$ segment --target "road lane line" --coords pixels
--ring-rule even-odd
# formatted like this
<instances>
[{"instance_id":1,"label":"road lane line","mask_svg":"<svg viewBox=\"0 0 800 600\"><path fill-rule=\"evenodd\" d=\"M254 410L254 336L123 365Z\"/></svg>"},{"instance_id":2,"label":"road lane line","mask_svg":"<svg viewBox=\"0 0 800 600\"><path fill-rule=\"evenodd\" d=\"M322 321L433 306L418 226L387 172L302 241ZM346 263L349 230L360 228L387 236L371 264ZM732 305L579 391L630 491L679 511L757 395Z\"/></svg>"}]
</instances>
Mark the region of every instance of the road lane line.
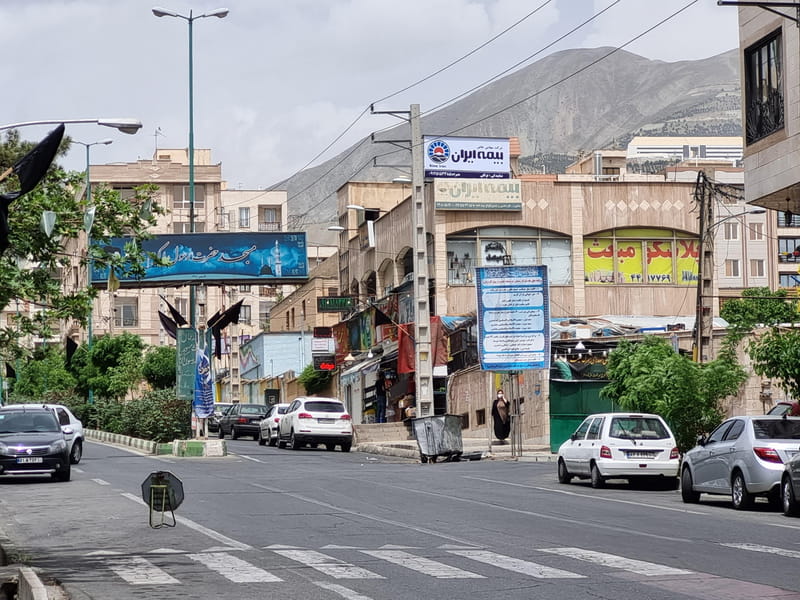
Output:
<instances>
[{"instance_id":1,"label":"road lane line","mask_svg":"<svg viewBox=\"0 0 800 600\"><path fill-rule=\"evenodd\" d=\"M381 550L371 551L363 550L362 553L369 555L386 561L436 578L445 579L468 578L486 578L479 574L467 571L430 559L418 556L399 550Z\"/></svg>"},{"instance_id":2,"label":"road lane line","mask_svg":"<svg viewBox=\"0 0 800 600\"><path fill-rule=\"evenodd\" d=\"M265 462L261 460L247 455L239 454L234 455L238 456L247 460L258 463L263 463Z\"/></svg>"},{"instance_id":3,"label":"road lane line","mask_svg":"<svg viewBox=\"0 0 800 600\"><path fill-rule=\"evenodd\" d=\"M537 549L537 551L549 553L594 563L609 567L616 568L646 576L684 575L693 574L693 571L675 568L616 555L599 552L572 547L561 548Z\"/></svg>"},{"instance_id":4,"label":"road lane line","mask_svg":"<svg viewBox=\"0 0 800 600\"><path fill-rule=\"evenodd\" d=\"M201 533L222 544L237 550L253 550L252 546L237 541L220 533L210 529L186 518L175 515L176 522L177 522L198 532ZM126 498L146 507L148 506L141 498L129 493L125 492L120 495Z\"/></svg>"},{"instance_id":5,"label":"road lane line","mask_svg":"<svg viewBox=\"0 0 800 600\"><path fill-rule=\"evenodd\" d=\"M513 487L518 487L568 495L584 498L588 498L598 502L609 502L632 505L674 512L685 513L700 515L707 515L711 513L691 510L683 508L679 508L656 505L633 501L611 498L600 498L593 495L583 494L571 491L516 483L506 481L496 480L471 476L465 476L463 478L481 481L494 484L501 484Z\"/></svg>"},{"instance_id":6,"label":"road lane line","mask_svg":"<svg viewBox=\"0 0 800 600\"><path fill-rule=\"evenodd\" d=\"M110 485L110 483L102 479L96 478L91 479L91 480L99 485L106 486Z\"/></svg>"},{"instance_id":7,"label":"road lane line","mask_svg":"<svg viewBox=\"0 0 800 600\"><path fill-rule=\"evenodd\" d=\"M179 584L179 581L145 559L140 557L131 557L129 558L115 558L106 560L109 568L127 582L133 585L156 585Z\"/></svg>"},{"instance_id":8,"label":"road lane line","mask_svg":"<svg viewBox=\"0 0 800 600\"><path fill-rule=\"evenodd\" d=\"M449 553L475 560L495 567L526 575L537 578L585 578L585 576L575 573L555 568L545 566L540 564L503 555L488 551L480 550L448 550Z\"/></svg>"},{"instance_id":9,"label":"road lane line","mask_svg":"<svg viewBox=\"0 0 800 600\"><path fill-rule=\"evenodd\" d=\"M348 600L373 600L372 598L362 595L355 591L335 583L319 582L312 582L317 586L335 593Z\"/></svg>"},{"instance_id":10,"label":"road lane line","mask_svg":"<svg viewBox=\"0 0 800 600\"><path fill-rule=\"evenodd\" d=\"M213 553L195 553L186 555L191 559L204 565L234 583L262 583L281 582L282 579L239 558L223 552L215 552Z\"/></svg>"},{"instance_id":11,"label":"road lane line","mask_svg":"<svg viewBox=\"0 0 800 600\"><path fill-rule=\"evenodd\" d=\"M384 579L382 576L362 568L340 560L322 553L310 550L273 550L275 553L305 565L336 579Z\"/></svg>"},{"instance_id":12,"label":"road lane line","mask_svg":"<svg viewBox=\"0 0 800 600\"><path fill-rule=\"evenodd\" d=\"M721 543L720 545L727 547L751 551L757 552L774 554L794 558L800 558L800 551L786 549L749 543Z\"/></svg>"}]
</instances>

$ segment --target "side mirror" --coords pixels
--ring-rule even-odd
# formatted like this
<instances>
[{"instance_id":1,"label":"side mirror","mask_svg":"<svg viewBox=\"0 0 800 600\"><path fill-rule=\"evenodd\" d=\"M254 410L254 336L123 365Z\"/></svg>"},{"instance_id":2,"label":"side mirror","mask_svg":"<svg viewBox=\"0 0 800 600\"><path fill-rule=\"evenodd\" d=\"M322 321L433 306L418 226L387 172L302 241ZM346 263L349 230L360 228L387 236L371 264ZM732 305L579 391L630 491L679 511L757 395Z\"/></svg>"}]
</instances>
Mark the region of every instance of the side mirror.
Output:
<instances>
[{"instance_id":1,"label":"side mirror","mask_svg":"<svg viewBox=\"0 0 800 600\"><path fill-rule=\"evenodd\" d=\"M62 432L67 435L70 435L74 433L74 429L70 426L62 426Z\"/></svg>"},{"instance_id":2,"label":"side mirror","mask_svg":"<svg viewBox=\"0 0 800 600\"><path fill-rule=\"evenodd\" d=\"M707 441L705 436L703 435L699 435L696 441L698 446L705 446Z\"/></svg>"},{"instance_id":3,"label":"side mirror","mask_svg":"<svg viewBox=\"0 0 800 600\"><path fill-rule=\"evenodd\" d=\"M576 433L572 433L570 436L570 440L574 442L577 438L577 437Z\"/></svg>"}]
</instances>

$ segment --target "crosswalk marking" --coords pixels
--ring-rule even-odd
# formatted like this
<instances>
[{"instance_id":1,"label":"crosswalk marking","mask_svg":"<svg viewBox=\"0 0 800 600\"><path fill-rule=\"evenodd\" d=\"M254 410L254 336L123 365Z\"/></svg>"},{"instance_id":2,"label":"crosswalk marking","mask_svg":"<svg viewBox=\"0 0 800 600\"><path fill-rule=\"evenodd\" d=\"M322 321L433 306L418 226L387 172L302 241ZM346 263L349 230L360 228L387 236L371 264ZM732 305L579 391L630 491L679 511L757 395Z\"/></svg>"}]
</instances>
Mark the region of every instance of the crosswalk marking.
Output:
<instances>
[{"instance_id":1,"label":"crosswalk marking","mask_svg":"<svg viewBox=\"0 0 800 600\"><path fill-rule=\"evenodd\" d=\"M333 557L315 551L307 550L273 550L278 554L295 561L301 563L336 579L383 579L382 576L367 570L339 560Z\"/></svg>"},{"instance_id":2,"label":"crosswalk marking","mask_svg":"<svg viewBox=\"0 0 800 600\"><path fill-rule=\"evenodd\" d=\"M364 550L363 553L422 573L437 578L484 578L484 576L457 568L431 559L417 556L401 550L386 550L368 551Z\"/></svg>"},{"instance_id":3,"label":"crosswalk marking","mask_svg":"<svg viewBox=\"0 0 800 600\"><path fill-rule=\"evenodd\" d=\"M130 557L128 558L113 558L108 560L109 568L127 582L134 585L157 585L176 584L180 583L179 581L168 574L145 559L140 557Z\"/></svg>"},{"instance_id":4,"label":"crosswalk marking","mask_svg":"<svg viewBox=\"0 0 800 600\"><path fill-rule=\"evenodd\" d=\"M227 579L235 583L261 583L280 582L282 579L239 558L223 552L188 554L189 558L204 565L212 570L217 572Z\"/></svg>"},{"instance_id":5,"label":"crosswalk marking","mask_svg":"<svg viewBox=\"0 0 800 600\"><path fill-rule=\"evenodd\" d=\"M722 546L758 552L774 554L794 558L800 558L800 551L761 545L749 543L721 543Z\"/></svg>"},{"instance_id":6,"label":"crosswalk marking","mask_svg":"<svg viewBox=\"0 0 800 600\"><path fill-rule=\"evenodd\" d=\"M584 576L579 574L570 572L507 556L488 551L480 550L448 550L449 553L464 557L503 569L537 578L584 578Z\"/></svg>"},{"instance_id":7,"label":"crosswalk marking","mask_svg":"<svg viewBox=\"0 0 800 600\"><path fill-rule=\"evenodd\" d=\"M372 600L371 598L358 593L350 589L335 583L322 582L316 581L314 584L322 588L335 593L348 600Z\"/></svg>"},{"instance_id":8,"label":"crosswalk marking","mask_svg":"<svg viewBox=\"0 0 800 600\"><path fill-rule=\"evenodd\" d=\"M693 571L684 570L610 554L576 548L561 548L539 549L537 551L560 555L606 566L620 569L646 576L689 574Z\"/></svg>"}]
</instances>

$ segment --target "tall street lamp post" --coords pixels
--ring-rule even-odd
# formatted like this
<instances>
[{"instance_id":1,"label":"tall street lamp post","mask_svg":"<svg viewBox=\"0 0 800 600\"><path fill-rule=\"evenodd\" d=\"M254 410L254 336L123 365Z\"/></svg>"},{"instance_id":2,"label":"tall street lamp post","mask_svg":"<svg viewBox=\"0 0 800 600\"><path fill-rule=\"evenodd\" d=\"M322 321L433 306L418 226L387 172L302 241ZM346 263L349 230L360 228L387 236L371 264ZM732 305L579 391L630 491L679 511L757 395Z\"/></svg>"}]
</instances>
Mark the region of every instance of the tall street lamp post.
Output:
<instances>
[{"instance_id":1,"label":"tall street lamp post","mask_svg":"<svg viewBox=\"0 0 800 600\"><path fill-rule=\"evenodd\" d=\"M86 173L85 177L86 193L86 207L85 228L87 236L87 278L88 286L91 287L91 282L93 263L91 256L90 245L90 239L91 227L93 219L93 208L91 202L90 163L90 147L96 145L108 145L114 142L111 138L89 143L73 140L73 142L84 146L86 150ZM92 299L88 316L87 333L87 346L90 354L91 353L93 342L93 308L94 300ZM94 404L94 394L91 384L88 391L88 404Z\"/></svg>"},{"instance_id":2,"label":"tall street lamp post","mask_svg":"<svg viewBox=\"0 0 800 600\"><path fill-rule=\"evenodd\" d=\"M99 125L114 128L124 133L131 134L136 134L143 125L138 119L124 118L97 118L95 119L52 119L22 122L3 125L0 125L0 130L16 129L22 127L29 126L55 124L82 124L86 123Z\"/></svg>"},{"instance_id":3,"label":"tall street lamp post","mask_svg":"<svg viewBox=\"0 0 800 600\"><path fill-rule=\"evenodd\" d=\"M194 166L194 138L193 115L193 22L198 19L212 17L224 18L230 11L226 8L220 8L195 16L190 9L188 16L160 7L154 7L151 12L157 17L167 16L184 19L188 24L188 74L189 80L188 84L189 106L189 146L188 150L189 156L189 206L190 232L195 233L195 189ZM190 324L192 328L196 328L195 286L190 284Z\"/></svg>"}]
</instances>

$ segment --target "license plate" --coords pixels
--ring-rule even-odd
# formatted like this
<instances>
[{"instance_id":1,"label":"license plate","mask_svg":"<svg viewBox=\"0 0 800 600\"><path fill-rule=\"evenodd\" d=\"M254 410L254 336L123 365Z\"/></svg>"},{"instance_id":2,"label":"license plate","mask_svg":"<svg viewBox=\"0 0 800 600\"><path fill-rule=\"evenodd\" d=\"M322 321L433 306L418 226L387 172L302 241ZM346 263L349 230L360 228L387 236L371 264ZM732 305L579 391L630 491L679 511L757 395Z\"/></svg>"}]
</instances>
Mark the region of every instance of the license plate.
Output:
<instances>
[{"instance_id":1,"label":"license plate","mask_svg":"<svg viewBox=\"0 0 800 600\"><path fill-rule=\"evenodd\" d=\"M331 424L335 423L336 420L331 418L319 418L317 423L324 424Z\"/></svg>"},{"instance_id":2,"label":"license plate","mask_svg":"<svg viewBox=\"0 0 800 600\"><path fill-rule=\"evenodd\" d=\"M627 455L628 458L647 459L654 458L655 454L648 452L628 452Z\"/></svg>"},{"instance_id":3,"label":"license plate","mask_svg":"<svg viewBox=\"0 0 800 600\"><path fill-rule=\"evenodd\" d=\"M16 459L18 464L38 463L42 463L43 461L42 457L21 457Z\"/></svg>"}]
</instances>

